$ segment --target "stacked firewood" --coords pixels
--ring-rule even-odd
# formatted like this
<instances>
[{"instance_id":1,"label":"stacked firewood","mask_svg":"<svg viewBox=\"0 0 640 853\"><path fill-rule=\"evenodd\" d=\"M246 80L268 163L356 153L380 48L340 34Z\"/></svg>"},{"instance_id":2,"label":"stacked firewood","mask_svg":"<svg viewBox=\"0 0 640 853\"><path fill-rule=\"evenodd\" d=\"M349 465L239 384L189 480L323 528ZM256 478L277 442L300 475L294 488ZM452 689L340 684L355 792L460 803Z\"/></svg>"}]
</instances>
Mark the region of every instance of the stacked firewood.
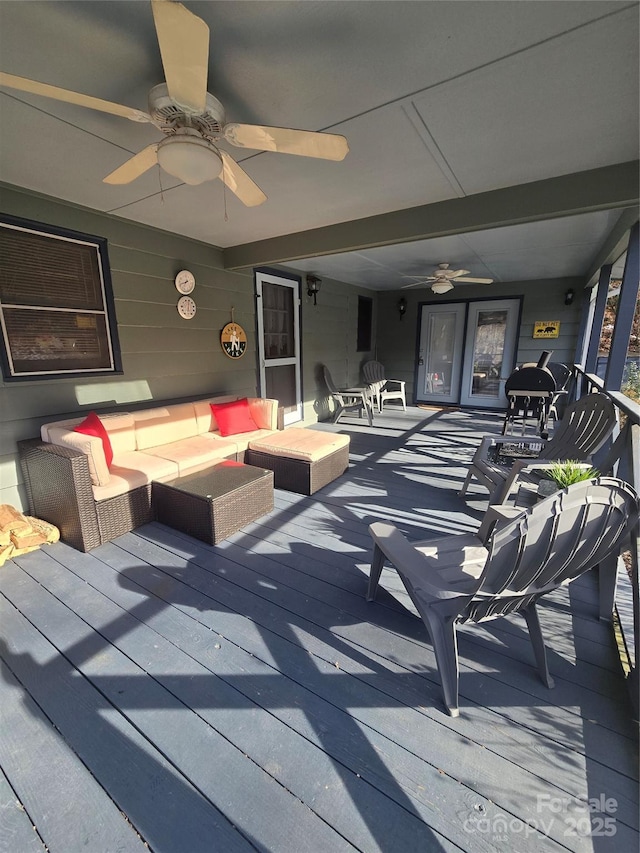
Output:
<instances>
[{"instance_id":1,"label":"stacked firewood","mask_svg":"<svg viewBox=\"0 0 640 853\"><path fill-rule=\"evenodd\" d=\"M30 516L24 515L9 504L0 504L0 567L9 559L37 549L43 544L57 542L60 537L59 530L52 524Z\"/></svg>"}]
</instances>

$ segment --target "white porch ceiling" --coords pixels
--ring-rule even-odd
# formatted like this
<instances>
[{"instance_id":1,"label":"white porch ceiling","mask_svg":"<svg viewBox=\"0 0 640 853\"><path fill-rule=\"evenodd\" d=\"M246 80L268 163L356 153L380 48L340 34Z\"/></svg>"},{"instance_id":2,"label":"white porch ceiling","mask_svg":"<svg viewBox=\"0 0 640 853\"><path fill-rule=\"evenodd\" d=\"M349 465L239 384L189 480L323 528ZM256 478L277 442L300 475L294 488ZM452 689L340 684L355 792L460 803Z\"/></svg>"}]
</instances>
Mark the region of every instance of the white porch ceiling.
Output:
<instances>
[{"instance_id":1,"label":"white porch ceiling","mask_svg":"<svg viewBox=\"0 0 640 853\"><path fill-rule=\"evenodd\" d=\"M102 184L102 177L160 135L153 127L7 89L0 93L0 181L227 248L335 224L638 159L638 3L593 0L433 2L346 0L279 2L185 2L212 29L208 90L224 103L229 120L336 132L346 135L351 151L341 164L279 154L228 149L269 196L264 206L246 208L217 181L194 188L178 184L155 169L124 188ZM76 2L4 0L0 4L0 69L145 110L148 90L164 77L148 2ZM376 289L396 288L428 273L444 260L501 281L584 274L622 211L618 209L294 261L289 266Z\"/></svg>"}]
</instances>

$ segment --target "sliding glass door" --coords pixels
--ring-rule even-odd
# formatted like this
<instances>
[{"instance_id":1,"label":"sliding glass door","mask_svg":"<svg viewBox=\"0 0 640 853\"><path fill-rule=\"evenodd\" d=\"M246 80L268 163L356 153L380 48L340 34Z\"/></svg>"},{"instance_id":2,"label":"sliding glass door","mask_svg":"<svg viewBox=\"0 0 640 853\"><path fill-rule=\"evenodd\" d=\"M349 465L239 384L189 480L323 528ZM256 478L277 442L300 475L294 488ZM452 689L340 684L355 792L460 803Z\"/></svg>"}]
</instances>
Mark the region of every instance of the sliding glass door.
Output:
<instances>
[{"instance_id":1,"label":"sliding glass door","mask_svg":"<svg viewBox=\"0 0 640 853\"><path fill-rule=\"evenodd\" d=\"M416 401L438 404L456 404L500 409L505 407L504 383L513 368L517 339L520 305L519 299L484 300L422 305L420 319L418 355L416 370Z\"/></svg>"},{"instance_id":2,"label":"sliding glass door","mask_svg":"<svg viewBox=\"0 0 640 853\"><path fill-rule=\"evenodd\" d=\"M425 305L422 309L417 375L417 399L443 403L454 403L458 401L463 346L466 305L462 303L450 303L441 305Z\"/></svg>"}]
</instances>

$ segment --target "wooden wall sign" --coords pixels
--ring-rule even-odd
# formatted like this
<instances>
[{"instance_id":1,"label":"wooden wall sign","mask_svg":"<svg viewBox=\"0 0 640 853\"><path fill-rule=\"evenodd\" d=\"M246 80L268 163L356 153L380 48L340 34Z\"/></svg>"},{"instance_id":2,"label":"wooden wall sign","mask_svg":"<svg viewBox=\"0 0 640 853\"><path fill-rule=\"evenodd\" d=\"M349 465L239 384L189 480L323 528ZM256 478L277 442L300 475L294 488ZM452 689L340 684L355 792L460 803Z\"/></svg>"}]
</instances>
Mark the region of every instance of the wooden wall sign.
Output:
<instances>
[{"instance_id":1,"label":"wooden wall sign","mask_svg":"<svg viewBox=\"0 0 640 853\"><path fill-rule=\"evenodd\" d=\"M221 344L224 354L233 359L241 358L245 353L247 346L247 337L243 328L235 322L230 322L222 329L221 336Z\"/></svg>"},{"instance_id":2,"label":"wooden wall sign","mask_svg":"<svg viewBox=\"0 0 640 853\"><path fill-rule=\"evenodd\" d=\"M533 334L533 339L553 339L559 337L560 321L540 321L534 323Z\"/></svg>"}]
</instances>

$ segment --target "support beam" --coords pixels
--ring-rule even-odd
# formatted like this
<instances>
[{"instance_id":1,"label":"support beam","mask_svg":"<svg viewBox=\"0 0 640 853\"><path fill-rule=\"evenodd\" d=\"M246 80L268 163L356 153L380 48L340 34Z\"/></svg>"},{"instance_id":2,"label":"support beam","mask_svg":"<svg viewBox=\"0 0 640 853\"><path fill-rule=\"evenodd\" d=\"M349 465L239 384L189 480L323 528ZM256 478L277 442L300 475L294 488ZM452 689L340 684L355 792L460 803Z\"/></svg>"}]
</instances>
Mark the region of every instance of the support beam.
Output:
<instances>
[{"instance_id":1,"label":"support beam","mask_svg":"<svg viewBox=\"0 0 640 853\"><path fill-rule=\"evenodd\" d=\"M584 365L585 372L592 374L596 373L597 360L606 304L611 277L612 264L606 264L601 268L599 278L594 310L589 333L590 337Z\"/></svg>"},{"instance_id":2,"label":"support beam","mask_svg":"<svg viewBox=\"0 0 640 853\"><path fill-rule=\"evenodd\" d=\"M620 209L637 206L639 201L640 174L638 160L576 173L374 216L228 248L223 253L225 269L236 269L281 263L298 259L361 250L377 246L395 244L610 209Z\"/></svg>"},{"instance_id":3,"label":"support beam","mask_svg":"<svg viewBox=\"0 0 640 853\"><path fill-rule=\"evenodd\" d=\"M585 278L586 283L591 284L597 280L600 268L606 264L613 265L627 249L630 231L637 220L639 212L637 207L624 209L610 233L602 245L596 257L592 262L591 268Z\"/></svg>"},{"instance_id":4,"label":"support beam","mask_svg":"<svg viewBox=\"0 0 640 853\"><path fill-rule=\"evenodd\" d=\"M640 276L639 251L639 224L637 221L630 233L623 275L611 344L607 365L605 380L605 389L618 392L621 388L632 326L638 295Z\"/></svg>"}]
</instances>

